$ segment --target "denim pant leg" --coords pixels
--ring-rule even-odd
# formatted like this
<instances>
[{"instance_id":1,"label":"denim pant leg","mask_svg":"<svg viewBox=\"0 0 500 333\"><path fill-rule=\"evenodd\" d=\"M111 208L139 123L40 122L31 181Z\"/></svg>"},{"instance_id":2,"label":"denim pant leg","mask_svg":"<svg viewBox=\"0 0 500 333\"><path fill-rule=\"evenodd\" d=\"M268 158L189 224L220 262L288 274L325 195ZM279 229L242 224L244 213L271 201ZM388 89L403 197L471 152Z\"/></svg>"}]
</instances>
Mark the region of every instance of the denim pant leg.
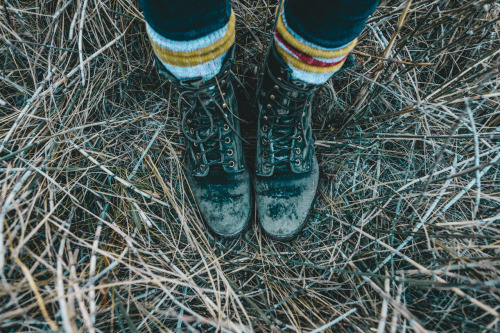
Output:
<instances>
[{"instance_id":1,"label":"denim pant leg","mask_svg":"<svg viewBox=\"0 0 500 333\"><path fill-rule=\"evenodd\" d=\"M360 34L364 27L366 20L375 10L380 0L286 0L284 12L287 23L291 29L307 41L326 48L334 48L344 46L353 40Z\"/></svg>"},{"instance_id":2,"label":"denim pant leg","mask_svg":"<svg viewBox=\"0 0 500 333\"><path fill-rule=\"evenodd\" d=\"M143 11L147 22L155 31L164 37L172 40L183 41L195 39L205 36L223 27L228 23L231 13L231 5L229 0L138 0L140 7Z\"/></svg>"}]
</instances>

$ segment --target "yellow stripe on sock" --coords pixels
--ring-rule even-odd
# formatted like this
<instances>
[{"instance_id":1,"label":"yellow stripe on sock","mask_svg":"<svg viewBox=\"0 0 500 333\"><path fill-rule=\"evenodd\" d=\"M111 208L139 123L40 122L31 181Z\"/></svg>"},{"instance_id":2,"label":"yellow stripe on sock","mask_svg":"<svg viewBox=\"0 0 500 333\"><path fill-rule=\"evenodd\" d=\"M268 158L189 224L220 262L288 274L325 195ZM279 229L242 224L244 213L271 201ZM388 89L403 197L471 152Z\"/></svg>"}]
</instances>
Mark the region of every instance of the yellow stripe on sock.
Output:
<instances>
[{"instance_id":1,"label":"yellow stripe on sock","mask_svg":"<svg viewBox=\"0 0 500 333\"><path fill-rule=\"evenodd\" d=\"M234 12L232 12L228 24L228 28L225 35L214 43L201 49L188 52L173 51L168 49L163 48L150 39L152 45L155 53L159 59L168 64L181 67L190 67L197 66L215 59L227 52L234 43L235 41L235 17Z\"/></svg>"},{"instance_id":2,"label":"yellow stripe on sock","mask_svg":"<svg viewBox=\"0 0 500 333\"><path fill-rule=\"evenodd\" d=\"M282 15L279 15L278 20L277 28L278 32L288 44L301 52L313 57L330 58L336 58L341 57L346 55L356 46L357 38L345 47L341 49L332 51L328 51L314 48L303 43L296 39L287 29L283 22Z\"/></svg>"},{"instance_id":3,"label":"yellow stripe on sock","mask_svg":"<svg viewBox=\"0 0 500 333\"><path fill-rule=\"evenodd\" d=\"M275 42L276 49L279 54L287 63L296 68L300 70L309 72L314 73L328 73L333 72L341 68L345 61L339 63L329 67L322 67L310 65L303 62L294 57L290 54L284 50Z\"/></svg>"}]
</instances>

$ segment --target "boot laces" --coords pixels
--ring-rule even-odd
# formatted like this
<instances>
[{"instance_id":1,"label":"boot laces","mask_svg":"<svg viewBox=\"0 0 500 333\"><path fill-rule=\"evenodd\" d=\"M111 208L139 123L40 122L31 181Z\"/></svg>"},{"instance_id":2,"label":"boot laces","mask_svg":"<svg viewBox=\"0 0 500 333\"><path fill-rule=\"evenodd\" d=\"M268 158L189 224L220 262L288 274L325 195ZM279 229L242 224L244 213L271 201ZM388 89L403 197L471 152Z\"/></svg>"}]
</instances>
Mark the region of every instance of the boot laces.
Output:
<instances>
[{"instance_id":1,"label":"boot laces","mask_svg":"<svg viewBox=\"0 0 500 333\"><path fill-rule=\"evenodd\" d=\"M301 127L303 117L307 102L310 96L316 92L309 89L289 87L280 84L280 89L272 94L279 95L271 102L273 114L267 115L269 126L269 136L266 140L266 144L271 148L266 152L274 156L274 159L269 159L265 166L270 167L283 163L296 163L297 161L291 159L291 151L295 149L294 142L301 139L305 139L305 128Z\"/></svg>"},{"instance_id":2,"label":"boot laces","mask_svg":"<svg viewBox=\"0 0 500 333\"><path fill-rule=\"evenodd\" d=\"M179 94L178 109L182 111L181 129L186 139L195 146L203 146L204 149L197 149L198 158L205 156L209 166L215 164L225 165L230 163L223 163L223 155L229 152L221 147L223 142L222 133L223 128L231 133L236 131L228 119L222 106L224 102L216 87L203 89L188 89Z\"/></svg>"}]
</instances>

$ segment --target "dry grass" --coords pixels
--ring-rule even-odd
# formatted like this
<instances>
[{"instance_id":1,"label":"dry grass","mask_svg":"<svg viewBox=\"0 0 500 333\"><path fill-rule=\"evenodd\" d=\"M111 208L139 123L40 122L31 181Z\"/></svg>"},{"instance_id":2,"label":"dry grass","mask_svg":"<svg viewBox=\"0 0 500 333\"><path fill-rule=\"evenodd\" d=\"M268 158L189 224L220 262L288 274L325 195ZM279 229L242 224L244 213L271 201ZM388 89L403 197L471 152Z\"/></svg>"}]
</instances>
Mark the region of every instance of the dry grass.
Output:
<instances>
[{"instance_id":1,"label":"dry grass","mask_svg":"<svg viewBox=\"0 0 500 333\"><path fill-rule=\"evenodd\" d=\"M168 331L351 332L499 332L500 291L500 108L499 75L500 57L499 4L492 1L384 1L370 20L357 49L356 64L331 80L332 97L326 88L318 99L314 125L322 174L320 194L309 225L301 237L290 244L267 240L256 224L240 239L230 241L215 239L206 232L185 181L178 111L173 102L174 94L157 73L139 9L128 0L107 1L97 0L32 1L2 0L0 6L0 330L6 332L53 330L101 332L115 331L144 332ZM247 1L234 2L237 19L237 63L234 70L251 96L273 24L276 1ZM240 86L240 106L247 119L245 136L255 143L254 107Z\"/></svg>"}]
</instances>

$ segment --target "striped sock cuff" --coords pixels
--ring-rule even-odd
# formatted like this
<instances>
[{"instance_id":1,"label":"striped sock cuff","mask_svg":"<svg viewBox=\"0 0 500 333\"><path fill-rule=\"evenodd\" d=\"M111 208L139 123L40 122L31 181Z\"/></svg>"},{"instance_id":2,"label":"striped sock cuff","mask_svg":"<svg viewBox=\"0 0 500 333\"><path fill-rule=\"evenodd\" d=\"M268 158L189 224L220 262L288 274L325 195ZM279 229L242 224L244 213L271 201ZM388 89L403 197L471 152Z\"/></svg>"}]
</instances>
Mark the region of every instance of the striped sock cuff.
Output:
<instances>
[{"instance_id":1,"label":"striped sock cuff","mask_svg":"<svg viewBox=\"0 0 500 333\"><path fill-rule=\"evenodd\" d=\"M323 47L307 41L291 29L287 24L283 12L278 19L277 29L274 35L274 42L278 53L281 57L288 65L292 71L292 78L297 79L312 84L323 84L337 71L341 68L349 53L354 47L358 39L355 39L346 45L332 49Z\"/></svg>"},{"instance_id":2,"label":"striped sock cuff","mask_svg":"<svg viewBox=\"0 0 500 333\"><path fill-rule=\"evenodd\" d=\"M156 55L167 69L179 80L203 77L206 81L212 78L220 71L225 56L235 40L235 17L234 12L232 12L228 23L223 27L203 37L197 39L185 41L176 41L165 38L155 31L147 24L147 32Z\"/></svg>"}]
</instances>

